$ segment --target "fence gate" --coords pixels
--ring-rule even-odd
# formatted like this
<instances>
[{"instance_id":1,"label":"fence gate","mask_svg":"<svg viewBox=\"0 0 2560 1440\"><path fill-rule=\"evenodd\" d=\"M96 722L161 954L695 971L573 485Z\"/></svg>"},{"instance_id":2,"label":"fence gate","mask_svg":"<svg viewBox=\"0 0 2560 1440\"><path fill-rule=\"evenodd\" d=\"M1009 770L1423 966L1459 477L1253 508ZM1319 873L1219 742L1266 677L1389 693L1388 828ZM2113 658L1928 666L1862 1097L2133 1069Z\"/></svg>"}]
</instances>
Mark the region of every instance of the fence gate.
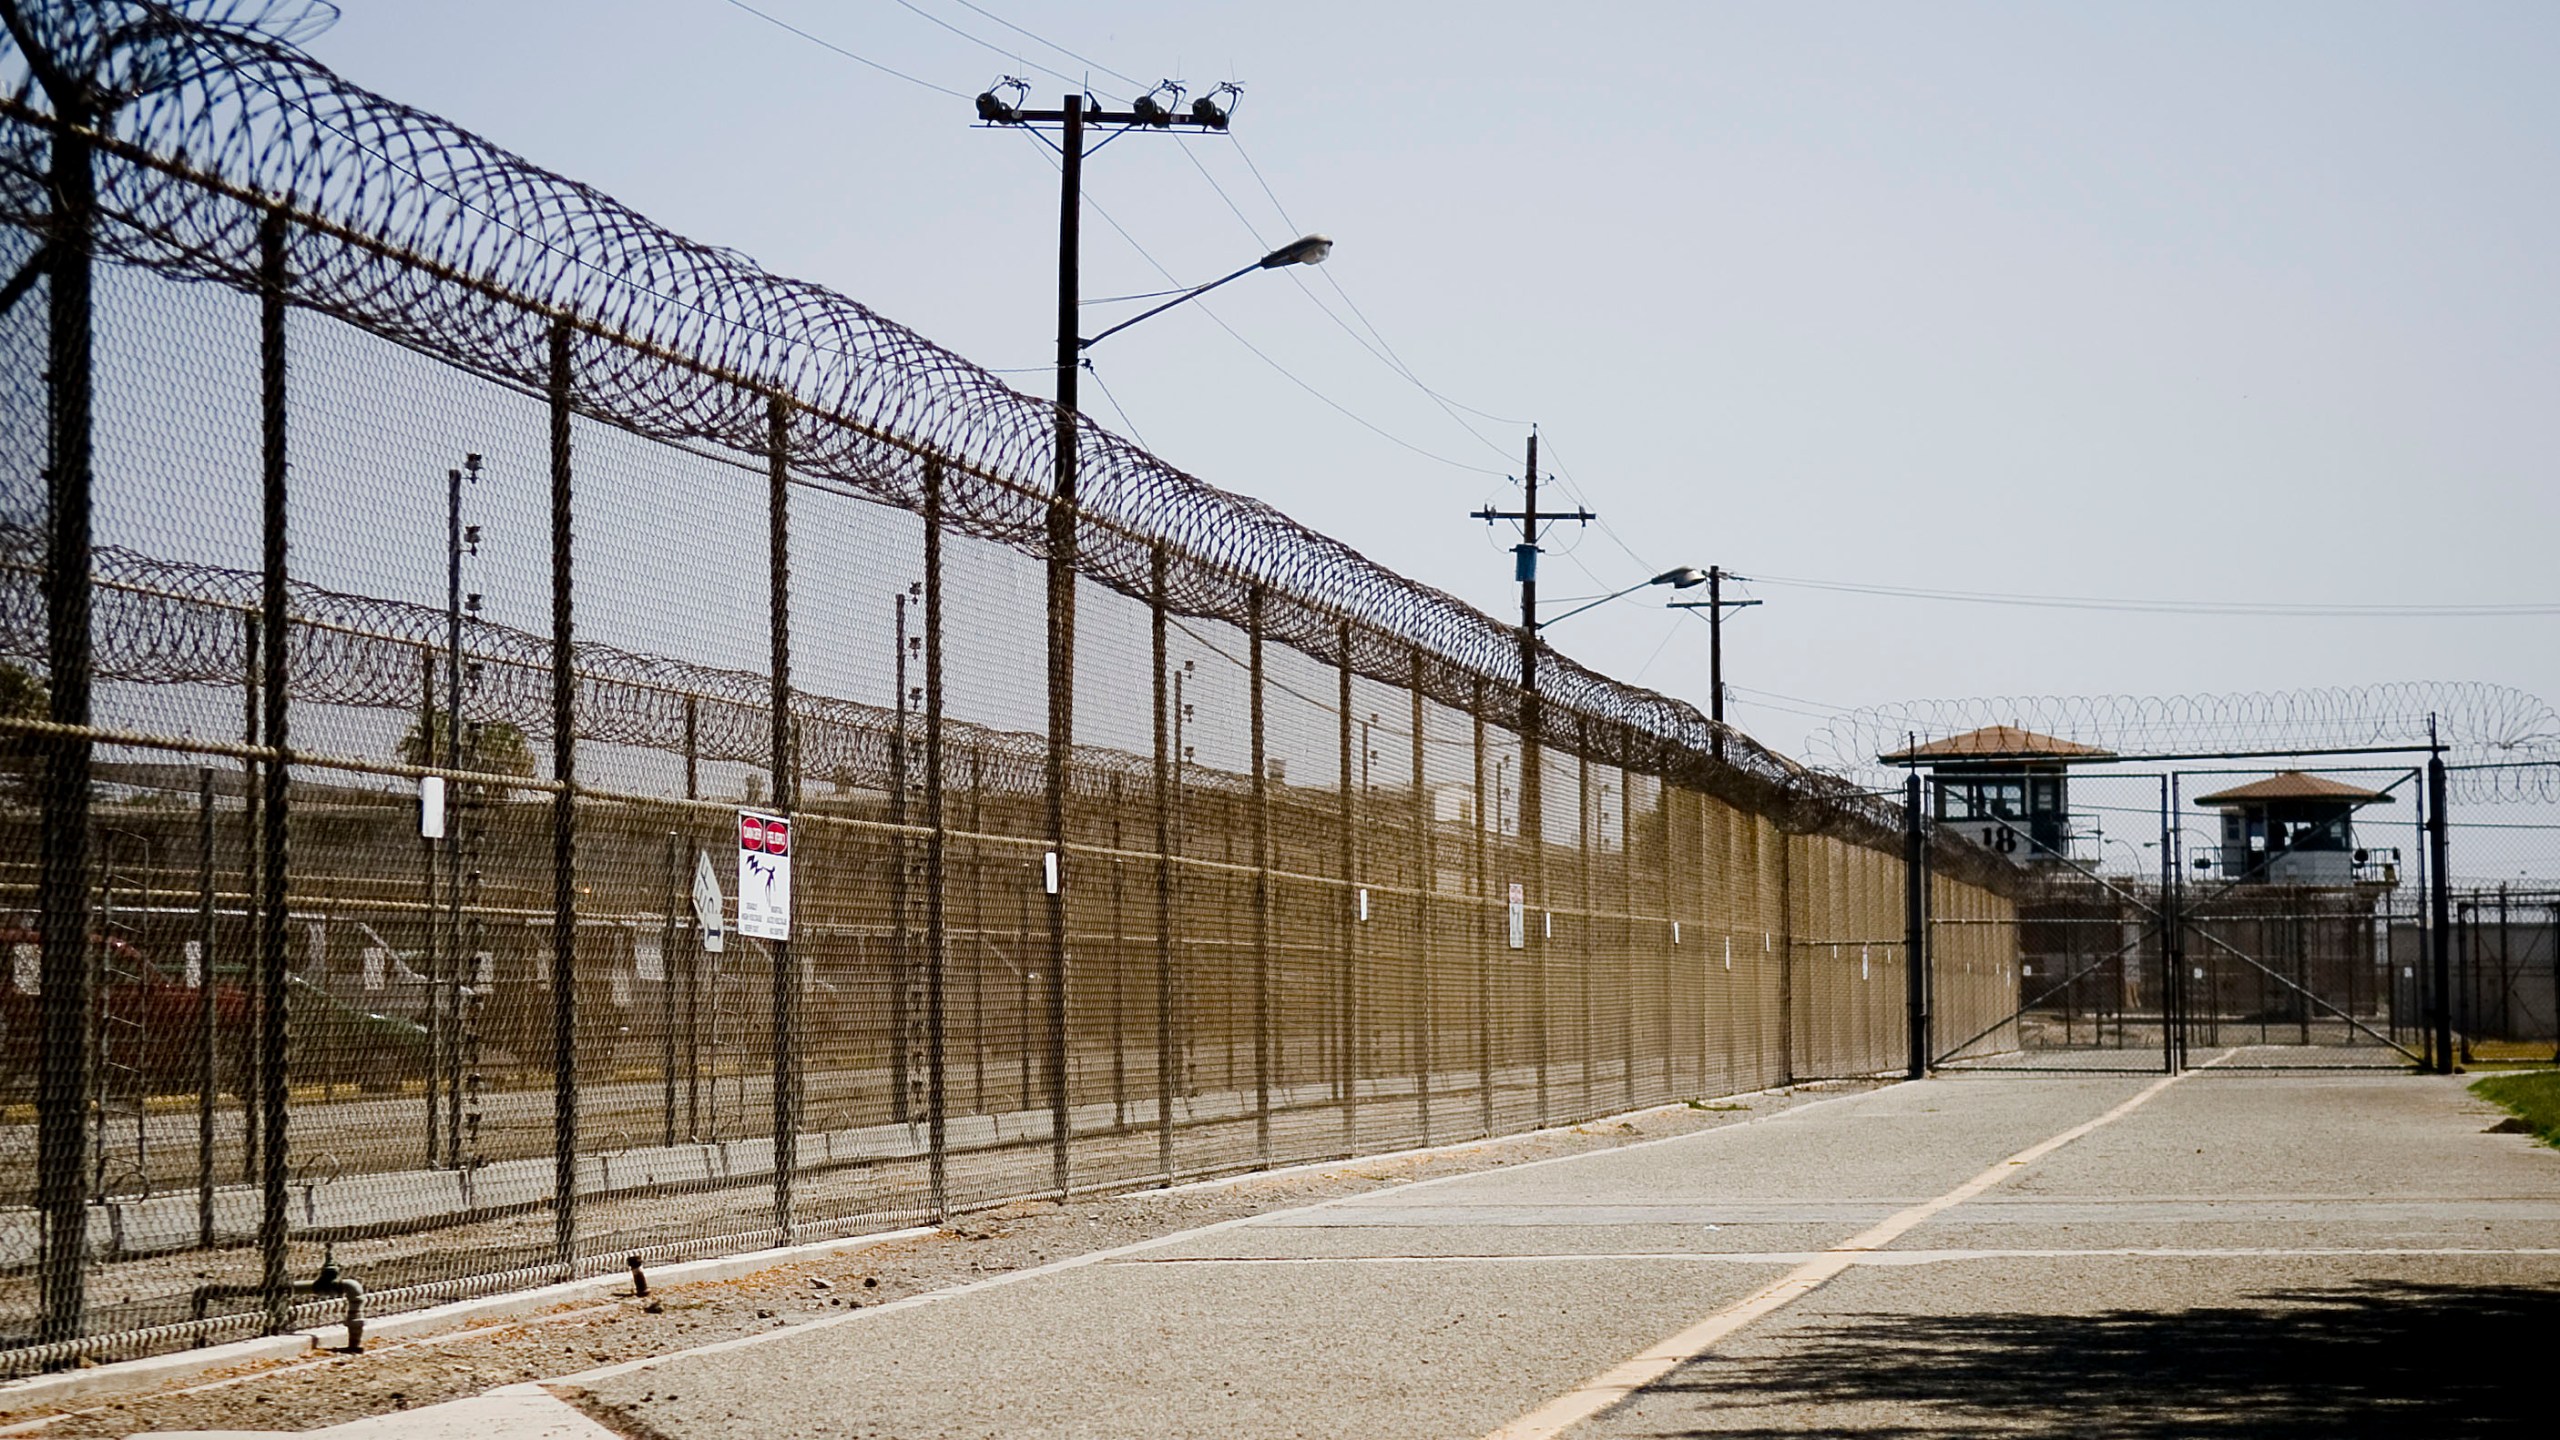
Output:
<instances>
[{"instance_id":1,"label":"fence gate","mask_svg":"<svg viewBox=\"0 0 2560 1440\"><path fill-rule=\"evenodd\" d=\"M2109 873L2063 844L2039 843L2022 822L1990 821L2028 870L2013 922L1930 917L1931 943L1942 973L1949 954L2014 954L2017 1007L1990 1025L1940 1035L1932 1066L1942 1070L2169 1072L2185 1069L2405 1069L2426 1061L2421 888L2392 852L2342 851L2332 874L2312 876L2225 854L2212 835L2184 824L2173 807L2184 776L2160 778L2162 838L2140 848L2173 857L2154 874ZM1966 932L1981 923L2015 927L2015 946L1982 945Z\"/></svg>"}]
</instances>

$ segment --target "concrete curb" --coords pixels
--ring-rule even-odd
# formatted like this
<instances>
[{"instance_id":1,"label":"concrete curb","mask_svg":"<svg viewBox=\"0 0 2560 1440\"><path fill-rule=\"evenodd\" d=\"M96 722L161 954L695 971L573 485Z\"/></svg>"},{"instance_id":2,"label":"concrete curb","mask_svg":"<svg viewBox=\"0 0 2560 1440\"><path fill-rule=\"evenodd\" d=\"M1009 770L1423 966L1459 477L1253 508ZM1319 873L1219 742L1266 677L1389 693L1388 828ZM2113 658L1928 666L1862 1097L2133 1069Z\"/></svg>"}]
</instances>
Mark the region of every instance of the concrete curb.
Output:
<instances>
[{"instance_id":1,"label":"concrete curb","mask_svg":"<svg viewBox=\"0 0 2560 1440\"><path fill-rule=\"evenodd\" d=\"M0 1386L0 1417L38 1406L60 1407L159 1391L212 1372L267 1361L287 1360L345 1345L344 1326L330 1326L23 1379ZM610 1274L461 1301L367 1320L368 1341L377 1344L466 1326L475 1322L512 1319L570 1303L607 1298L630 1287L627 1274ZM653 1284L671 1286L728 1280L789 1263L852 1252L895 1241L931 1236L936 1228L926 1226L826 1239L654 1267L648 1272Z\"/></svg>"}]
</instances>

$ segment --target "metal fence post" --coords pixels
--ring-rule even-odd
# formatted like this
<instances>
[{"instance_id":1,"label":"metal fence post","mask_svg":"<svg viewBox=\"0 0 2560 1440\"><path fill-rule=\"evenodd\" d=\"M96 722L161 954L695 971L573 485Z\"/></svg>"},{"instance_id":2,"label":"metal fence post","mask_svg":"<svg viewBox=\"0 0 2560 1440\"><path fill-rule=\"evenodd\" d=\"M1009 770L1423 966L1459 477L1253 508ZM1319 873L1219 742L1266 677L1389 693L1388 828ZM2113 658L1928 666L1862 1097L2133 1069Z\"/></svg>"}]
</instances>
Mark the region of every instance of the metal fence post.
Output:
<instances>
[{"instance_id":1,"label":"metal fence post","mask_svg":"<svg viewBox=\"0 0 2560 1440\"><path fill-rule=\"evenodd\" d=\"M2430 879L2429 963L2433 974L2433 1002L2431 1011L2438 1073L2451 1074L2455 1065L2452 1033L2449 850L2447 816L2447 773L2440 746L2432 750L2427 769L2427 832Z\"/></svg>"},{"instance_id":2,"label":"metal fence post","mask_svg":"<svg viewBox=\"0 0 2560 1440\"><path fill-rule=\"evenodd\" d=\"M214 1183L215 1117L219 1080L215 963L216 941L215 848L217 843L213 770L205 766L198 771L199 799L199 905L196 964L199 1091L198 1132L198 1244L209 1249L214 1242Z\"/></svg>"},{"instance_id":3,"label":"metal fence post","mask_svg":"<svg viewBox=\"0 0 2560 1440\"><path fill-rule=\"evenodd\" d=\"M699 929L686 925L682 947L685 953L684 1028L686 1134L697 1142L704 1137L701 1116L702 1040L700 1007L706 944ZM699 800L699 697L687 694L684 704L685 795L688 800Z\"/></svg>"},{"instance_id":4,"label":"metal fence post","mask_svg":"<svg viewBox=\"0 0 2560 1440\"><path fill-rule=\"evenodd\" d=\"M1907 1078L1916 1080L1926 1077L1930 1065L1927 999L1926 837L1922 808L1922 781L1916 771L1906 776L1904 801L1905 815L1905 960L1908 1039Z\"/></svg>"},{"instance_id":5,"label":"metal fence post","mask_svg":"<svg viewBox=\"0 0 2560 1440\"><path fill-rule=\"evenodd\" d=\"M776 813L790 817L796 803L796 778L792 755L789 510L789 401L777 394L767 400L770 643L771 647L771 783ZM793 1233L798 1127L796 1003L798 985L791 940L769 940L772 972L771 993L774 1226L786 1243Z\"/></svg>"},{"instance_id":6,"label":"metal fence post","mask_svg":"<svg viewBox=\"0 0 2560 1440\"><path fill-rule=\"evenodd\" d=\"M1668 935L1657 931L1655 946L1658 969L1659 1008L1656 1029L1660 1041L1664 1101L1672 1099L1678 1091L1676 1015L1677 983L1677 933L1679 906L1672 882L1673 868L1674 821L1678 792L1667 780L1657 791L1656 810L1660 840L1657 850L1657 893L1661 896Z\"/></svg>"},{"instance_id":7,"label":"metal fence post","mask_svg":"<svg viewBox=\"0 0 2560 1440\"><path fill-rule=\"evenodd\" d=\"M1126 1077L1126 982L1125 863L1120 856L1125 847L1125 778L1116 772L1109 777L1109 812L1111 816L1110 954L1108 1031L1111 1049L1112 1124L1115 1131L1126 1125L1127 1096Z\"/></svg>"},{"instance_id":8,"label":"metal fence post","mask_svg":"<svg viewBox=\"0 0 2560 1440\"><path fill-rule=\"evenodd\" d=\"M242 861L242 913L237 933L244 988L253 1012L258 1011L261 992L259 898L263 893L261 880L262 834L261 762L252 754L241 761L243 803L240 834ZM238 1061L242 1077L242 1185L255 1184L260 1173L262 1072L260 1043L253 1024L238 1039ZM263 732L263 607L251 609L243 615L243 697L242 742L253 751L260 745Z\"/></svg>"},{"instance_id":9,"label":"metal fence post","mask_svg":"<svg viewBox=\"0 0 2560 1440\"><path fill-rule=\"evenodd\" d=\"M665 870L667 910L659 941L660 947L659 1006L663 1103L662 1145L671 1149L677 1142L677 1070L675 958L684 934L683 912L688 899L681 832L672 828L665 835Z\"/></svg>"},{"instance_id":10,"label":"metal fence post","mask_svg":"<svg viewBox=\"0 0 2560 1440\"><path fill-rule=\"evenodd\" d=\"M1637 989L1637 977L1633 842L1632 770L1626 762L1634 753L1634 733L1630 727L1621 727L1622 751L1620 771L1620 907L1619 1023L1624 1106L1633 1110L1637 1100L1637 1053L1634 997Z\"/></svg>"},{"instance_id":11,"label":"metal fence post","mask_svg":"<svg viewBox=\"0 0 2560 1440\"><path fill-rule=\"evenodd\" d=\"M1576 926L1578 942L1581 1112L1586 1117L1593 1113L1595 1098L1594 1074L1596 1045L1593 998L1596 914L1592 855L1595 824L1591 792L1591 727L1587 715L1576 713L1577 831L1580 912Z\"/></svg>"},{"instance_id":12,"label":"metal fence post","mask_svg":"<svg viewBox=\"0 0 2560 1440\"><path fill-rule=\"evenodd\" d=\"M925 473L924 526L925 803L929 828L926 845L926 977L927 1103L930 1194L934 1218L938 1224L949 1215L947 1109L947 979L949 954L946 887L948 831L944 784L942 544L944 467L938 460L927 460Z\"/></svg>"},{"instance_id":13,"label":"metal fence post","mask_svg":"<svg viewBox=\"0 0 2560 1440\"><path fill-rule=\"evenodd\" d=\"M1271 992L1273 949L1270 805L1265 720L1264 591L1256 584L1247 596L1250 694L1249 711L1252 814L1254 936L1253 1001L1256 1143L1257 1164L1266 1167L1271 1163L1271 1103L1272 1069Z\"/></svg>"},{"instance_id":14,"label":"metal fence post","mask_svg":"<svg viewBox=\"0 0 2560 1440\"><path fill-rule=\"evenodd\" d=\"M425 1117L424 1163L431 1169L440 1163L443 1116L439 1091L448 1040L439 994L441 978L437 888L438 850L436 840L424 834L424 799L421 795L420 896L426 921L421 930L427 1060L423 1089ZM419 651L421 691L418 717L421 765L433 766L439 763L435 651L423 646Z\"/></svg>"},{"instance_id":15,"label":"metal fence post","mask_svg":"<svg viewBox=\"0 0 2560 1440\"><path fill-rule=\"evenodd\" d=\"M1524 687L1521 693L1522 716L1521 755L1520 832L1528 877L1528 894L1537 916L1537 924L1524 926L1532 990L1531 1010L1537 1124L1542 1128L1552 1124L1550 1085L1551 1043L1551 990L1547 943L1552 923L1551 901L1545 887L1545 847L1543 841L1543 749L1539 730L1540 710L1535 689Z\"/></svg>"},{"instance_id":16,"label":"metal fence post","mask_svg":"<svg viewBox=\"0 0 2560 1440\"><path fill-rule=\"evenodd\" d=\"M910 911L907 826L909 822L908 685L907 593L902 589L894 598L893 703L895 726L889 741L889 883L891 983L889 987L891 1040L889 1068L890 1118L893 1124L908 1125L912 1119L909 1090L911 1072L909 990L911 971L909 951Z\"/></svg>"},{"instance_id":17,"label":"metal fence post","mask_svg":"<svg viewBox=\"0 0 2560 1440\"><path fill-rule=\"evenodd\" d=\"M1168 1187L1174 1179L1174 1109L1176 1057L1173 1030L1172 862L1171 857L1167 591L1168 551L1160 541L1150 549L1150 625L1153 734L1153 800L1156 854L1155 895L1155 983L1158 1166Z\"/></svg>"},{"instance_id":18,"label":"metal fence post","mask_svg":"<svg viewBox=\"0 0 2560 1440\"><path fill-rule=\"evenodd\" d=\"M92 350L91 281L95 185L87 108L76 94L47 85L62 121L49 143L54 220L50 230L48 390L51 449L48 477L49 531L45 574L50 722L81 729L54 735L46 745L41 803L39 1135L38 1206L43 1222L41 1337L48 1342L72 1341L84 1329L87 1215L83 1173L90 1144L88 1097L95 1059L89 1034L88 894L90 890L91 640Z\"/></svg>"},{"instance_id":19,"label":"metal fence post","mask_svg":"<svg viewBox=\"0 0 2560 1440\"><path fill-rule=\"evenodd\" d=\"M1486 808L1486 728L1484 716L1486 680L1474 676L1471 688L1473 815L1473 928L1476 939L1476 1040L1481 1129L1488 1136L1495 1131L1491 984L1493 918L1488 861L1488 816Z\"/></svg>"},{"instance_id":20,"label":"metal fence post","mask_svg":"<svg viewBox=\"0 0 2560 1440\"><path fill-rule=\"evenodd\" d=\"M1795 881L1792 844L1786 832L1778 831L1775 846L1779 861L1778 909L1775 933L1766 941L1774 951L1777 962L1779 1074L1783 1083L1792 1083L1796 1078L1795 1064L1794 925ZM1702 1051L1700 1081L1703 1089L1704 1059Z\"/></svg>"},{"instance_id":21,"label":"metal fence post","mask_svg":"<svg viewBox=\"0 0 2560 1440\"><path fill-rule=\"evenodd\" d=\"M282 214L270 211L261 224L262 575L263 735L270 752L263 775L260 939L258 1004L261 1129L261 1283L268 1330L280 1334L290 1323L287 1283L287 982L286 949L290 771L287 554L286 231Z\"/></svg>"},{"instance_id":22,"label":"metal fence post","mask_svg":"<svg viewBox=\"0 0 2560 1440\"><path fill-rule=\"evenodd\" d=\"M550 336L550 518L552 613L551 670L552 777L558 787L553 796L553 900L552 1021L554 1088L555 1259L564 1280L575 1273L578 1208L576 1163L578 1135L576 964L576 743L573 614L574 589L571 442L572 333L567 321L555 321Z\"/></svg>"},{"instance_id":23,"label":"metal fence post","mask_svg":"<svg viewBox=\"0 0 2560 1440\"><path fill-rule=\"evenodd\" d=\"M1420 1143L1427 1148L1432 1142L1431 1091L1436 1058L1436 995L1432 933L1434 903L1437 891L1435 817L1426 777L1424 685L1426 657L1417 644L1408 648L1410 671L1412 813L1415 832L1415 848L1413 945L1418 974L1418 1036L1420 1059L1415 1068Z\"/></svg>"},{"instance_id":24,"label":"metal fence post","mask_svg":"<svg viewBox=\"0 0 2560 1440\"><path fill-rule=\"evenodd\" d=\"M1336 1085L1346 1148L1356 1152L1358 1091L1360 1082L1357 953L1361 913L1358 832L1359 815L1354 779L1352 627L1346 619L1337 623L1338 662L1339 802L1337 823L1342 892L1334 909L1339 943L1337 984Z\"/></svg>"}]
</instances>

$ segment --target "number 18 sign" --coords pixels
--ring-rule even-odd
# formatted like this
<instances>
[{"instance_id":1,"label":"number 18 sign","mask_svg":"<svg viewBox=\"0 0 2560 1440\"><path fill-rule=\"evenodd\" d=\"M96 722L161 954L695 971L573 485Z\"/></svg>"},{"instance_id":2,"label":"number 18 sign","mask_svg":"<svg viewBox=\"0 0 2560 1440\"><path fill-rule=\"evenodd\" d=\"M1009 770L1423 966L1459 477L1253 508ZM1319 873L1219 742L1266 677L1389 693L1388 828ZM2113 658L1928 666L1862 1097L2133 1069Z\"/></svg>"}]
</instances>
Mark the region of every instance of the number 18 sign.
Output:
<instances>
[{"instance_id":1,"label":"number 18 sign","mask_svg":"<svg viewBox=\"0 0 2560 1440\"><path fill-rule=\"evenodd\" d=\"M737 931L744 936L777 941L790 940L792 821L786 817L741 810L739 814L739 874Z\"/></svg>"}]
</instances>

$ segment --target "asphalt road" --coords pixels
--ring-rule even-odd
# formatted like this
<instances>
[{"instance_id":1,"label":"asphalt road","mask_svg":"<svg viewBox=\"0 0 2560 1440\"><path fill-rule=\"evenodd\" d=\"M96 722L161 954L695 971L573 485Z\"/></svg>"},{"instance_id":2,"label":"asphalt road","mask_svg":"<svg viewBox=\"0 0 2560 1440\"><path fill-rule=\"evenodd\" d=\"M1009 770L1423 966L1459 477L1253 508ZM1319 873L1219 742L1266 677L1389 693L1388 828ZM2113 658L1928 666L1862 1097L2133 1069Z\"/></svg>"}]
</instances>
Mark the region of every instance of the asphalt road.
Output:
<instances>
[{"instance_id":1,"label":"asphalt road","mask_svg":"<svg viewBox=\"0 0 2560 1440\"><path fill-rule=\"evenodd\" d=\"M1859 1093L1696 1136L1384 1191L1147 1242L702 1351L568 1378L647 1436L1535 1436L2075 1434L2124 1437L2504 1434L2543 1419L2547 1364L2510 1358L2546 1348L2560 1314L2560 1157L2523 1137L2482 1133L2492 1118L2453 1081L2414 1077L2201 1074L2165 1086L2139 1077L1979 1075Z\"/></svg>"}]
</instances>

